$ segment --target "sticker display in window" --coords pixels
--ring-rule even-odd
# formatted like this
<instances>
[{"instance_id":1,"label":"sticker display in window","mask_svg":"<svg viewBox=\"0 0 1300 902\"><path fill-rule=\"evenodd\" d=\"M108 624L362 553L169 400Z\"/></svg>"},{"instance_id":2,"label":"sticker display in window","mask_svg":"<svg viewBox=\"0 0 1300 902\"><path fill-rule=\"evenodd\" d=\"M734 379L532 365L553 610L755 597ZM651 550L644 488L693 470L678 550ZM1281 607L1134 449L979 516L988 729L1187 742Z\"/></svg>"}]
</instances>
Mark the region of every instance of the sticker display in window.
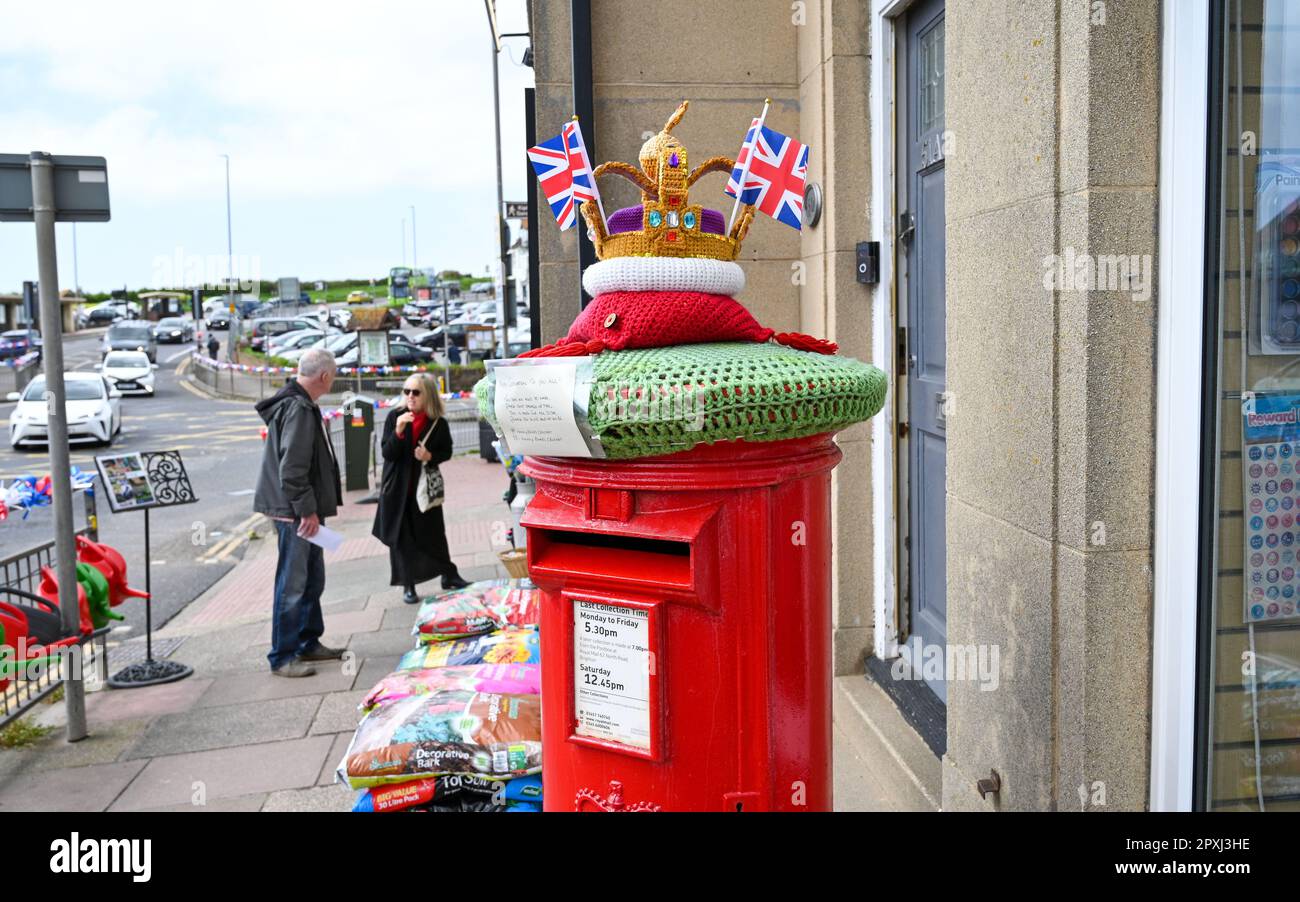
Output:
<instances>
[{"instance_id":1,"label":"sticker display in window","mask_svg":"<svg viewBox=\"0 0 1300 902\"><path fill-rule=\"evenodd\" d=\"M1296 618L1300 601L1300 425L1300 393L1253 392L1243 394L1243 474L1245 535L1244 572L1245 599L1243 615L1246 623Z\"/></svg>"}]
</instances>

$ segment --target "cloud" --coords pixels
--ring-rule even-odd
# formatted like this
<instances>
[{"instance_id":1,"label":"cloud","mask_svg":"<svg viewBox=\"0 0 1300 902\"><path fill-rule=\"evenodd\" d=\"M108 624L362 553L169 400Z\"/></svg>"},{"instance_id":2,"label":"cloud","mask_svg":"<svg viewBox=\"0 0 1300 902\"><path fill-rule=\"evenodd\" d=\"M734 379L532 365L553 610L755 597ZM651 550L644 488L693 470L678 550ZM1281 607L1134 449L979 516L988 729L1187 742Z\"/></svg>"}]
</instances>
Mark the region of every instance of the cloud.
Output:
<instances>
[{"instance_id":1,"label":"cloud","mask_svg":"<svg viewBox=\"0 0 1300 902\"><path fill-rule=\"evenodd\" d=\"M107 158L115 222L82 238L82 281L146 281L152 256L180 241L197 253L224 252L225 169L220 154L229 154L237 244L288 270L333 275L336 265L364 271L361 261L372 256L378 273L397 261L400 220L411 203L419 205L421 257L436 255L448 265L479 271L495 252L493 222L496 194L490 36L480 0L375 0L338 9L320 4L198 0L185 4L148 0L123 5L73 0L59 4L53 23L48 7L8 4L0 38L0 152L102 155ZM533 74L501 54L503 168L507 199L521 199L524 178L522 92ZM0 287L29 276L25 236L0 248ZM526 31L525 0L500 0L503 31ZM293 210L313 210L308 220L290 218ZM378 251L370 232L385 236ZM516 59L524 44L514 40Z\"/></svg>"},{"instance_id":2,"label":"cloud","mask_svg":"<svg viewBox=\"0 0 1300 902\"><path fill-rule=\"evenodd\" d=\"M321 5L237 2L176 4L145 0L125 8L113 4L70 2L61 27L50 28L47 13L27 7L7 9L0 53L19 59L38 91L0 98L0 135L24 135L29 145L60 153L92 153L108 157L113 187L141 197L210 197L214 174L222 175L219 153L230 153L242 192L264 197L313 196L325 191L347 196L395 185L413 185L429 190L495 184L491 123L490 39L483 6L472 2L371 2L343 13ZM502 77L518 87L521 73L503 57Z\"/></svg>"}]
</instances>

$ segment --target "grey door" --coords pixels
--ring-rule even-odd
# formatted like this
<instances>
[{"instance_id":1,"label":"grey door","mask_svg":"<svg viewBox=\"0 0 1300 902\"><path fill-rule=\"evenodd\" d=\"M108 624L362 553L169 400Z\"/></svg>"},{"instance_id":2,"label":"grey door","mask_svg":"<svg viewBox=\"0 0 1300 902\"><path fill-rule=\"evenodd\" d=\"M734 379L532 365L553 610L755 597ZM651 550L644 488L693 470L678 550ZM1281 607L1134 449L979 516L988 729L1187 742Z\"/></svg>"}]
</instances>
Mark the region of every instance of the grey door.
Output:
<instances>
[{"instance_id":1,"label":"grey door","mask_svg":"<svg viewBox=\"0 0 1300 902\"><path fill-rule=\"evenodd\" d=\"M905 197L902 201L907 294L906 366L908 491L909 643L946 648L946 541L945 533L946 409L944 134L944 7L941 0L923 0L908 11L906 29L906 132L900 144ZM941 678L927 678L926 685L946 704L946 682Z\"/></svg>"}]
</instances>

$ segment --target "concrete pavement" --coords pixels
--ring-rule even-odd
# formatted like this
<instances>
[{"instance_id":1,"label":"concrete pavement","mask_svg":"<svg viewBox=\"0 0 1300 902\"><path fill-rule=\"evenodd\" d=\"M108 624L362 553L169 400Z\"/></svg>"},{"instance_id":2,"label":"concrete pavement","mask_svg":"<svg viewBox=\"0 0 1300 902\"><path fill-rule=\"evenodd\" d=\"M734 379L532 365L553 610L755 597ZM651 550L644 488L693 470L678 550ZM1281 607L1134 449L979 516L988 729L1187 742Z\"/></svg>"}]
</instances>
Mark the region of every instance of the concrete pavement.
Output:
<instances>
[{"instance_id":1,"label":"concrete pavement","mask_svg":"<svg viewBox=\"0 0 1300 902\"><path fill-rule=\"evenodd\" d=\"M318 666L314 677L292 680L273 677L267 671L275 545L270 537L251 542L242 561L154 635L159 648L171 648L168 657L193 666L195 675L178 683L133 690L104 690L87 695L90 737L73 745L64 740L62 704L44 706L27 716L57 728L33 747L0 752L0 810L349 811L355 794L332 779L358 721L357 703L414 644L411 632L416 609L401 602L401 588L388 586L387 550L368 534L375 507L353 503L364 493L350 493L340 516L329 524L346 534L342 549L326 555L327 587L323 600L327 645L348 647L347 659ZM460 456L444 465L449 545L463 575L469 580L506 576L490 540L506 528L509 511L500 498L508 482L502 466ZM861 759L837 728L835 736L836 797L839 810L875 810L885 807L865 788ZM110 651L110 670L116 671L141 642L140 638ZM258 531L273 537L268 523Z\"/></svg>"}]
</instances>

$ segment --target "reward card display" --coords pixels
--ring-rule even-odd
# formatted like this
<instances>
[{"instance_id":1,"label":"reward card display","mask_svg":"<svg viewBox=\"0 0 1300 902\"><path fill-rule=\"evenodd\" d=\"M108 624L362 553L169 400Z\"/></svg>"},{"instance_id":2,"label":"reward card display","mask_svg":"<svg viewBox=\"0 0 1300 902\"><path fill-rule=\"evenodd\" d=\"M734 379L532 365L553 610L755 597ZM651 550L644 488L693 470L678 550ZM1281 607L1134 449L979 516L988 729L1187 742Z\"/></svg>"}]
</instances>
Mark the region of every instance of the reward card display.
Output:
<instances>
[{"instance_id":1,"label":"reward card display","mask_svg":"<svg viewBox=\"0 0 1300 902\"><path fill-rule=\"evenodd\" d=\"M1300 600L1300 504L1300 394L1280 393L1247 393L1243 398L1243 484L1245 503L1244 621L1258 622L1297 617Z\"/></svg>"}]
</instances>

